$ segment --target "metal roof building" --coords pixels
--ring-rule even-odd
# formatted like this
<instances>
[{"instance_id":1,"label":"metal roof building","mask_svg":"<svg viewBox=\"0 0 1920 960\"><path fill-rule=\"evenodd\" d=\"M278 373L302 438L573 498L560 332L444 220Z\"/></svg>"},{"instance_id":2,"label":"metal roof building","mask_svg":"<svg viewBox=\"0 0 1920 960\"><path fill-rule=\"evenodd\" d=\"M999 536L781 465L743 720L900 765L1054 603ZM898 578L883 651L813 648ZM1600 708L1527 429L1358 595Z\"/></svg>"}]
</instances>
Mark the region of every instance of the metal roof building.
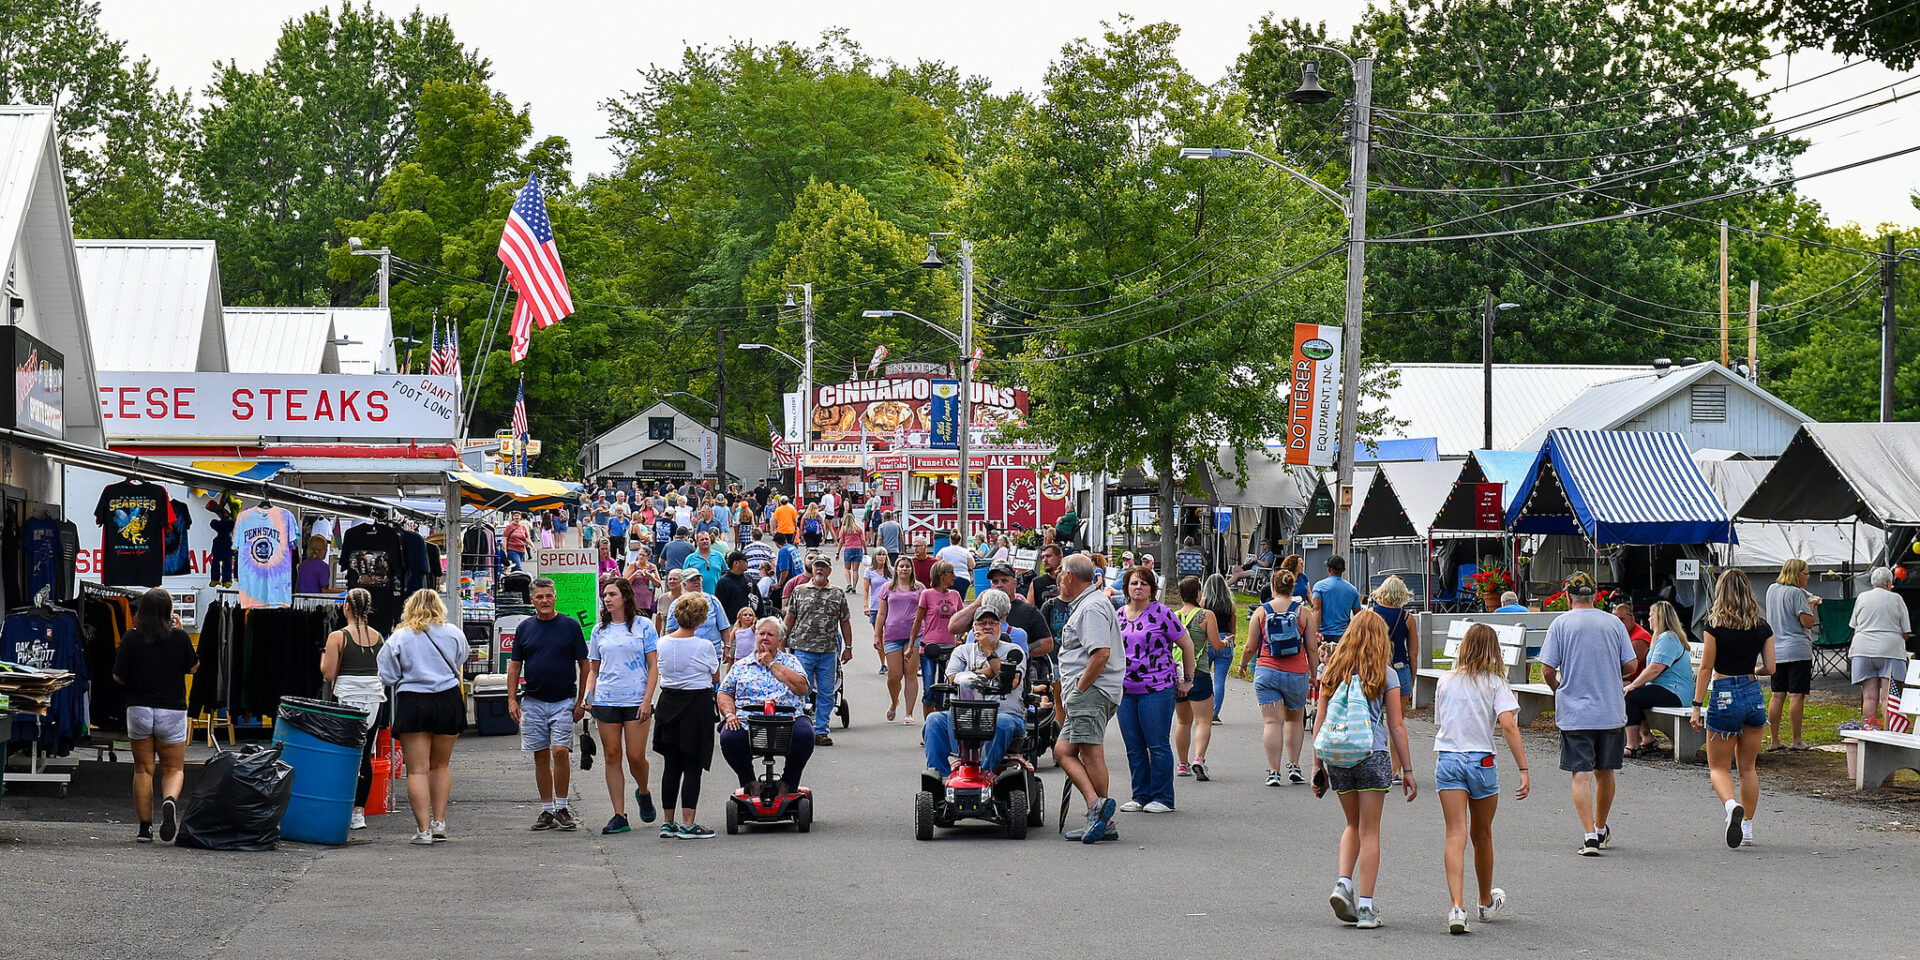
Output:
<instances>
[{"instance_id":1,"label":"metal roof building","mask_svg":"<svg viewBox=\"0 0 1920 960\"><path fill-rule=\"evenodd\" d=\"M1434 363L1391 364L1390 369L1397 381L1387 388L1385 399L1363 398L1363 408L1369 413L1383 413L1396 422L1380 439L1438 438L1440 457L1461 457L1484 446L1483 372L1480 364ZM1590 387L1648 371L1641 366L1496 364L1492 367L1495 402L1493 449L1515 450L1534 430Z\"/></svg>"},{"instance_id":2,"label":"metal roof building","mask_svg":"<svg viewBox=\"0 0 1920 960\"><path fill-rule=\"evenodd\" d=\"M387 373L396 370L393 329L390 309L381 307L332 307L332 322L338 349L341 373L358 374Z\"/></svg>"},{"instance_id":3,"label":"metal roof building","mask_svg":"<svg viewBox=\"0 0 1920 960\"><path fill-rule=\"evenodd\" d=\"M216 248L212 240L83 240L75 242L75 252L88 309L91 337L97 368L105 371L223 372L229 369Z\"/></svg>"},{"instance_id":4,"label":"metal roof building","mask_svg":"<svg viewBox=\"0 0 1920 960\"><path fill-rule=\"evenodd\" d=\"M239 373L313 374L342 372L332 307L244 307L226 306L224 314L229 370Z\"/></svg>"}]
</instances>

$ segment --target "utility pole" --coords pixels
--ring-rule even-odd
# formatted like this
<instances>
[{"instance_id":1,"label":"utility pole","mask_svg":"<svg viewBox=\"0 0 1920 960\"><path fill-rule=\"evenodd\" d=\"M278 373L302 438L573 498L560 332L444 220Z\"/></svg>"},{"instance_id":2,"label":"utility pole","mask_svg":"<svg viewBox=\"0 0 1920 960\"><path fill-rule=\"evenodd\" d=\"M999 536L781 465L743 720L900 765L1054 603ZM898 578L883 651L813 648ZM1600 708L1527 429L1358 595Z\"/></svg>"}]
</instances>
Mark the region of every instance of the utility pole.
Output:
<instances>
[{"instance_id":1,"label":"utility pole","mask_svg":"<svg viewBox=\"0 0 1920 960\"><path fill-rule=\"evenodd\" d=\"M1353 480L1360 381L1362 373L1362 336L1364 273L1373 59L1368 56L1352 60L1355 80L1353 127L1348 209L1349 219L1348 255L1343 332L1343 379L1339 426L1338 479L1335 507L1335 554L1344 557L1349 553L1353 504Z\"/></svg>"},{"instance_id":2,"label":"utility pole","mask_svg":"<svg viewBox=\"0 0 1920 960\"><path fill-rule=\"evenodd\" d=\"M1720 221L1720 367L1732 367L1734 363L1734 353L1732 344L1728 344L1728 326L1726 326L1726 221Z\"/></svg>"},{"instance_id":3,"label":"utility pole","mask_svg":"<svg viewBox=\"0 0 1920 960\"><path fill-rule=\"evenodd\" d=\"M969 514L971 403L970 399L973 375L973 289L974 283L972 241L963 239L961 243L960 266L962 289L960 344L961 352L959 412L960 430L958 439L959 485L957 504L958 528L955 534L963 544L969 539Z\"/></svg>"},{"instance_id":4,"label":"utility pole","mask_svg":"<svg viewBox=\"0 0 1920 960\"><path fill-rule=\"evenodd\" d=\"M1487 292L1484 309L1481 342L1483 358L1483 399L1484 449L1494 450L1493 431L1493 384L1492 371L1493 329L1496 307L1494 292L1490 287Z\"/></svg>"},{"instance_id":5,"label":"utility pole","mask_svg":"<svg viewBox=\"0 0 1920 960\"><path fill-rule=\"evenodd\" d=\"M802 305L804 340L803 367L801 373L802 448L800 465L796 467L795 482L795 504L803 502L804 470L811 443L811 415L814 391L812 374L814 358L814 317L811 282L799 284L803 295Z\"/></svg>"},{"instance_id":6,"label":"utility pole","mask_svg":"<svg viewBox=\"0 0 1920 960\"><path fill-rule=\"evenodd\" d=\"M716 414L717 418L716 441L717 490L724 495L727 488L726 438L726 372L725 361L726 351L723 321L716 320Z\"/></svg>"},{"instance_id":7,"label":"utility pole","mask_svg":"<svg viewBox=\"0 0 1920 960\"><path fill-rule=\"evenodd\" d=\"M1748 379L1755 384L1758 380L1758 332L1757 317L1759 294L1759 279L1752 279L1750 283L1748 338Z\"/></svg>"},{"instance_id":8,"label":"utility pole","mask_svg":"<svg viewBox=\"0 0 1920 960\"><path fill-rule=\"evenodd\" d=\"M1894 421L1896 352L1896 311L1897 266L1900 256L1894 234L1884 237L1885 256L1883 261L1882 280L1880 422Z\"/></svg>"}]
</instances>

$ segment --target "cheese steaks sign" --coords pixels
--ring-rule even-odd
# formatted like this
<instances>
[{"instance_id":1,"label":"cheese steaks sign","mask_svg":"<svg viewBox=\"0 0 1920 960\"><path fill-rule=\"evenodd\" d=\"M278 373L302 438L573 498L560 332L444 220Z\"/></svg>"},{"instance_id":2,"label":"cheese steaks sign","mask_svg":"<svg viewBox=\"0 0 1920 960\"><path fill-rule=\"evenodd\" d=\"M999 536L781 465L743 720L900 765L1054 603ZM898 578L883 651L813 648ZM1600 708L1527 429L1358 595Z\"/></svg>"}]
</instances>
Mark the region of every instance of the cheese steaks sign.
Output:
<instances>
[{"instance_id":1,"label":"cheese steaks sign","mask_svg":"<svg viewBox=\"0 0 1920 960\"><path fill-rule=\"evenodd\" d=\"M111 438L267 437L452 440L458 392L457 379L449 376L363 375L287 375L224 373L99 372L97 376L105 433Z\"/></svg>"}]
</instances>

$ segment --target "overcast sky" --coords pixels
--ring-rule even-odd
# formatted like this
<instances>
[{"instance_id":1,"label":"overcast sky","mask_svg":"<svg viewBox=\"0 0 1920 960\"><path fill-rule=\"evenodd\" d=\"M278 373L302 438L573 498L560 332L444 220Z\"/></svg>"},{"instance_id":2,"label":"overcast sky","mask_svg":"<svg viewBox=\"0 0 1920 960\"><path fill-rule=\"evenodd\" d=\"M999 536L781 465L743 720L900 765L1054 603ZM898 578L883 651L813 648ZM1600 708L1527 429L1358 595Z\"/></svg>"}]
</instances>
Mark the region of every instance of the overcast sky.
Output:
<instances>
[{"instance_id":1,"label":"overcast sky","mask_svg":"<svg viewBox=\"0 0 1920 960\"><path fill-rule=\"evenodd\" d=\"M961 5L865 0L786 0L777 3L730 0L624 4L578 0L435 0L417 5L450 16L458 38L493 61L495 85L515 102L530 105L537 136L562 135L573 145L576 176L609 171L613 163L599 101L637 86L637 70L653 63L673 64L686 45L719 45L733 39L811 41L827 28L843 27L876 58L903 61L938 59L991 79L1000 90L1039 90L1047 66L1065 42L1099 33L1101 21L1124 11L1142 20L1170 19L1183 27L1177 50L1189 70L1209 82L1227 74L1262 14L1324 18L1343 35L1366 6L1357 0L1274 0L1252 3L1151 0L979 0ZM129 42L130 52L152 58L163 84L204 89L216 61L235 60L244 68L257 68L269 57L283 22L318 5L317 0L193 0L191 16L182 16L182 4L148 0L101 0L106 28ZM1920 226L1920 214L1907 199L1920 185L1920 153L1804 182L1802 190L1822 204L1834 221ZM1797 164L1797 173L1810 173L1920 143L1920 107L1909 101L1808 131L1815 144ZM1871 90L1900 78L1876 64L1864 64L1781 93L1773 101L1774 115L1785 117ZM1796 82L1842 64L1836 57L1815 54L1792 57L1790 75ZM414 8L414 3L377 0L373 5L398 18ZM1789 76L1782 58L1764 87L1776 86ZM1896 89L1905 94L1920 90L1918 81Z\"/></svg>"}]
</instances>

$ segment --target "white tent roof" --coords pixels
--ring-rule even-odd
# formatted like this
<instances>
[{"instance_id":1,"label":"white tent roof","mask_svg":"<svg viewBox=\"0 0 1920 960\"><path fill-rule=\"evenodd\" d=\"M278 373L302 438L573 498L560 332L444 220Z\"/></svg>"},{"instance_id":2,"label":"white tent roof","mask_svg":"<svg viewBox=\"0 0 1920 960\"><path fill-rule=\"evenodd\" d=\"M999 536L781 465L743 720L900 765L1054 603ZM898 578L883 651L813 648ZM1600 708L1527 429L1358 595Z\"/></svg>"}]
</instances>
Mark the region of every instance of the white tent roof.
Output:
<instances>
[{"instance_id":1,"label":"white tent roof","mask_svg":"<svg viewBox=\"0 0 1920 960\"><path fill-rule=\"evenodd\" d=\"M1735 528L1738 544L1731 547L1729 565L1746 568L1777 569L1788 559L1798 557L1815 569L1837 568L1851 560L1855 565L1870 566L1885 542L1886 532L1873 524L1736 521ZM1746 460L1695 459L1709 486L1731 513L1738 511L1774 465L1772 461Z\"/></svg>"},{"instance_id":2,"label":"white tent roof","mask_svg":"<svg viewBox=\"0 0 1920 960\"><path fill-rule=\"evenodd\" d=\"M232 372L251 373L305 374L342 372L338 348L330 342L336 338L332 309L326 308L227 307L224 315L226 331L229 368Z\"/></svg>"},{"instance_id":3,"label":"white tent roof","mask_svg":"<svg viewBox=\"0 0 1920 960\"><path fill-rule=\"evenodd\" d=\"M217 258L213 240L83 240L75 242L75 253L88 306L91 337L98 369L110 371L222 372L228 369Z\"/></svg>"},{"instance_id":4,"label":"white tent roof","mask_svg":"<svg viewBox=\"0 0 1920 960\"><path fill-rule=\"evenodd\" d=\"M1430 532L1433 522L1464 467L1462 460L1386 462L1378 465L1378 475L1364 488L1356 487L1356 510L1353 535L1356 540L1376 538L1373 534L1362 532L1371 529L1388 538L1397 539L1406 535L1397 517L1372 515L1376 510L1392 508L1392 503L1378 502L1371 495L1374 486L1384 482L1415 537L1424 539Z\"/></svg>"}]
</instances>

